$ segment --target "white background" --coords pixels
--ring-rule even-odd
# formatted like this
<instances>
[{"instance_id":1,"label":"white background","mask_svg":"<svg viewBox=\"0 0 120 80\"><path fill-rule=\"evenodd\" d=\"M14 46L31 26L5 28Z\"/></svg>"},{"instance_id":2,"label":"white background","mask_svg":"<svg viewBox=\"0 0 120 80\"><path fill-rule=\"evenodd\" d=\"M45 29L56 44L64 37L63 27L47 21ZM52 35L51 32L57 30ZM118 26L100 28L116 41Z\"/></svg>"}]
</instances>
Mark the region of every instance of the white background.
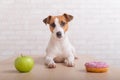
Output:
<instances>
[{"instance_id":1,"label":"white background","mask_svg":"<svg viewBox=\"0 0 120 80\"><path fill-rule=\"evenodd\" d=\"M24 54L32 54L34 55L39 54L43 54L45 51L45 49L49 40L50 34L49 28L42 22L43 19L49 15L59 15L64 13L68 13L74 16L74 20L70 22L69 31L70 40L75 47L78 54L88 54L92 56L94 56L111 64L119 65L120 61L120 0L0 0L0 58L4 58L23 53Z\"/></svg>"}]
</instances>

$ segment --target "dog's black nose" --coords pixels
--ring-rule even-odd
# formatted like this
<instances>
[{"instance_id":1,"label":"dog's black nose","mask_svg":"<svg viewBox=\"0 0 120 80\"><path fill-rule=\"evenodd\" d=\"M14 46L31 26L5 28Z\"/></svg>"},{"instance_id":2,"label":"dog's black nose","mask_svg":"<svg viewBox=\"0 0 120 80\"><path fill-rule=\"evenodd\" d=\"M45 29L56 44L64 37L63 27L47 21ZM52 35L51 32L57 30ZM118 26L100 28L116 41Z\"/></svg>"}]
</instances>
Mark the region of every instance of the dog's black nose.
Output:
<instances>
[{"instance_id":1,"label":"dog's black nose","mask_svg":"<svg viewBox=\"0 0 120 80\"><path fill-rule=\"evenodd\" d=\"M62 33L60 31L56 33L57 37L60 38L62 37Z\"/></svg>"}]
</instances>

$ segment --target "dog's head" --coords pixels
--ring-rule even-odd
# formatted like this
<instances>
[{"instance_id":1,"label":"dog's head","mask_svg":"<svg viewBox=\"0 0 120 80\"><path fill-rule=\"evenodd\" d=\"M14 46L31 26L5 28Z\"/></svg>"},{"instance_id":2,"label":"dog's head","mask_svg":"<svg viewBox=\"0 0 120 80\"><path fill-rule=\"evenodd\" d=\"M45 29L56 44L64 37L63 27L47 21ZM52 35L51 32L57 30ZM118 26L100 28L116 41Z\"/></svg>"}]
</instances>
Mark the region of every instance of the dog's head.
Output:
<instances>
[{"instance_id":1,"label":"dog's head","mask_svg":"<svg viewBox=\"0 0 120 80\"><path fill-rule=\"evenodd\" d=\"M49 24L50 31L52 32L53 36L60 39L64 37L65 33L68 29L68 22L70 22L73 18L73 16L65 13L63 15L55 16L51 16L51 15L44 19L43 21L45 24Z\"/></svg>"}]
</instances>

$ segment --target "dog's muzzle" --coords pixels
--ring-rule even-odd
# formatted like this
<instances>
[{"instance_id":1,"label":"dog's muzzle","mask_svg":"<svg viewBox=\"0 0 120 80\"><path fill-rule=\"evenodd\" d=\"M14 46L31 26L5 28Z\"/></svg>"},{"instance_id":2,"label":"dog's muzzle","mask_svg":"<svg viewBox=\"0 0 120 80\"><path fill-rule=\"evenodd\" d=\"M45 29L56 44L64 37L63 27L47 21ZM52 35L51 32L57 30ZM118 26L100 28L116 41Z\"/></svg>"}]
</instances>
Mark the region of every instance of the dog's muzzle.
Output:
<instances>
[{"instance_id":1,"label":"dog's muzzle","mask_svg":"<svg viewBox=\"0 0 120 80\"><path fill-rule=\"evenodd\" d=\"M62 37L62 34L59 30L56 34L57 37L60 38Z\"/></svg>"}]
</instances>

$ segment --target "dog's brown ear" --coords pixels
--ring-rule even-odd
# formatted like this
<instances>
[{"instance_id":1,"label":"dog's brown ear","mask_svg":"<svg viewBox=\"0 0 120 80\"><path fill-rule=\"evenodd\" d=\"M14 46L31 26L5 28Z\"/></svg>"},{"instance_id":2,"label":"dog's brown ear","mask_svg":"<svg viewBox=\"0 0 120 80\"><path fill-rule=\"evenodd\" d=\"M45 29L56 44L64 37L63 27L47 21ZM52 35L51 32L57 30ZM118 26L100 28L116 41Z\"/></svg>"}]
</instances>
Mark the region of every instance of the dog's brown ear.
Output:
<instances>
[{"instance_id":1,"label":"dog's brown ear","mask_svg":"<svg viewBox=\"0 0 120 80\"><path fill-rule=\"evenodd\" d=\"M73 19L73 16L65 13L63 15L68 23L69 22Z\"/></svg>"},{"instance_id":2,"label":"dog's brown ear","mask_svg":"<svg viewBox=\"0 0 120 80\"><path fill-rule=\"evenodd\" d=\"M42 21L46 24L50 24L50 19L51 21L52 16L49 16Z\"/></svg>"}]
</instances>

